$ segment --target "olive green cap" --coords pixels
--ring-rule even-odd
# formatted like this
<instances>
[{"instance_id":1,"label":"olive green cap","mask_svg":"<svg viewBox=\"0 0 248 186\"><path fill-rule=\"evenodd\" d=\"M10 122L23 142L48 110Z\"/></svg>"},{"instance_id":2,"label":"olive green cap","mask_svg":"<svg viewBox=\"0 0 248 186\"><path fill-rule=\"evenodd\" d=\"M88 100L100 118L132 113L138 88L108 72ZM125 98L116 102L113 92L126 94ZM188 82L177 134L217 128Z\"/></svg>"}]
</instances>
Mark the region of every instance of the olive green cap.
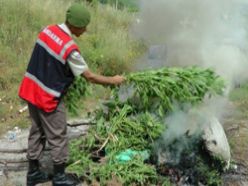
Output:
<instances>
[{"instance_id":1,"label":"olive green cap","mask_svg":"<svg viewBox=\"0 0 248 186\"><path fill-rule=\"evenodd\" d=\"M66 21L73 26L80 28L85 27L89 24L90 20L90 13L83 5L78 3L73 3L68 9L66 13Z\"/></svg>"}]
</instances>

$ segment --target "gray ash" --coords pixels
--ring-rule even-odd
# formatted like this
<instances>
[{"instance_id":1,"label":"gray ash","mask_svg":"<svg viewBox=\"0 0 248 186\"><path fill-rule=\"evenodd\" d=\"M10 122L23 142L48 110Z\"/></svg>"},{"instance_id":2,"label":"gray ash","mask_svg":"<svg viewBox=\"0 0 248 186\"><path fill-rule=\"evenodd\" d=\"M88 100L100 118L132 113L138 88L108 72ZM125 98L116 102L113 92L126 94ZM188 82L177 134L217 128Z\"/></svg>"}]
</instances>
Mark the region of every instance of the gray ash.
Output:
<instances>
[{"instance_id":1,"label":"gray ash","mask_svg":"<svg viewBox=\"0 0 248 186\"><path fill-rule=\"evenodd\" d=\"M180 185L219 185L221 182L221 176L224 164L218 160L211 157L205 147L204 142L199 136L184 136L175 140L167 146L160 146L160 153L153 155L151 161L157 165L157 170L160 175L169 177L171 182ZM182 141L188 145L182 145Z\"/></svg>"}]
</instances>

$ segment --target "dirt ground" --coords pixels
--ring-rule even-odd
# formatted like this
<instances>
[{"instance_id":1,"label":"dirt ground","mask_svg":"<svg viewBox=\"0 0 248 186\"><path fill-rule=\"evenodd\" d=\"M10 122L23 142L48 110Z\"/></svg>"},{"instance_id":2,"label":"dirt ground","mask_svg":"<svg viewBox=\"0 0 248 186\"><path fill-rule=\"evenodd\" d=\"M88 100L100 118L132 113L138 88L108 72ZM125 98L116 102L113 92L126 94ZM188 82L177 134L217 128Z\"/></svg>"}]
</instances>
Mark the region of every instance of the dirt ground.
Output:
<instances>
[{"instance_id":1,"label":"dirt ground","mask_svg":"<svg viewBox=\"0 0 248 186\"><path fill-rule=\"evenodd\" d=\"M228 112L229 112L228 116L224 120L224 126L229 143L231 148L232 162L235 168L227 172L224 176L224 186L248 186L248 93L248 85L244 85L246 86L237 88L231 93L230 98L232 101L230 104L230 108L228 108Z\"/></svg>"},{"instance_id":2,"label":"dirt ground","mask_svg":"<svg viewBox=\"0 0 248 186\"><path fill-rule=\"evenodd\" d=\"M228 171L224 176L224 186L248 186L248 120L236 120L230 119L226 125L226 134L227 134L232 151L232 163L235 167L235 169Z\"/></svg>"}]
</instances>

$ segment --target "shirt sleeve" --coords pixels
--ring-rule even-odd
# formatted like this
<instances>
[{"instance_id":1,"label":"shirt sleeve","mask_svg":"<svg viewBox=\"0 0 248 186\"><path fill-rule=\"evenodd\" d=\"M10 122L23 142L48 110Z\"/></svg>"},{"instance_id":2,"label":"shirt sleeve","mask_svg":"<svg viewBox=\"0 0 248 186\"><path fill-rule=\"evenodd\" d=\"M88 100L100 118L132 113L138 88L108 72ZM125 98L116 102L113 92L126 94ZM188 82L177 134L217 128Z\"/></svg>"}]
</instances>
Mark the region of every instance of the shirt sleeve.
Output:
<instances>
[{"instance_id":1,"label":"shirt sleeve","mask_svg":"<svg viewBox=\"0 0 248 186\"><path fill-rule=\"evenodd\" d=\"M88 66L85 61L83 57L82 57L78 51L73 51L69 56L67 60L68 63L72 72L75 75L73 76L78 76L80 75L87 70L88 70Z\"/></svg>"}]
</instances>

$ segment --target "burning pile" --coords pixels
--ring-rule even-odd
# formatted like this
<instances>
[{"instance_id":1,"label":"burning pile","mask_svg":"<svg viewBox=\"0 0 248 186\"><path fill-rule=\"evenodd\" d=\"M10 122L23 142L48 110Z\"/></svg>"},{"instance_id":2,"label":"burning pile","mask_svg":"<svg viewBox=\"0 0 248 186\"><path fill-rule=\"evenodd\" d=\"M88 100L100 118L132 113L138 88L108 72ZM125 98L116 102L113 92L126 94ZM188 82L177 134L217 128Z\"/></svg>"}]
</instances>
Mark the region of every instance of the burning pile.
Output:
<instances>
[{"instance_id":1,"label":"burning pile","mask_svg":"<svg viewBox=\"0 0 248 186\"><path fill-rule=\"evenodd\" d=\"M118 181L121 185L167 185L171 181L175 182L179 180L168 179L172 176L178 175L183 176L187 174L178 169L172 164L156 165L157 161L154 155L154 148L166 128L165 117L175 109L174 105L180 106L186 103L194 106L200 103L206 95L210 96L223 93L224 83L211 69L201 69L197 67L191 67L189 68L165 68L158 70L139 72L127 75L126 85L114 89L112 93L112 98L104 104L102 108L96 111L96 125L90 129L86 138L78 139L71 144L70 164L67 169L75 173L81 178L90 182L95 180L102 185L107 185L108 181L113 179ZM199 148L188 148L185 152L185 158L190 158L193 153L199 153ZM206 166L202 166L204 170L198 170L199 174L205 172L213 173L212 170L217 171ZM205 162L193 158L194 165ZM171 148L175 142L169 144L167 151L170 152ZM195 144L190 147L199 147L199 144ZM203 183L210 183L206 180L200 180ZM175 174L171 174L170 170L174 170ZM191 181L186 179L185 183Z\"/></svg>"}]
</instances>

